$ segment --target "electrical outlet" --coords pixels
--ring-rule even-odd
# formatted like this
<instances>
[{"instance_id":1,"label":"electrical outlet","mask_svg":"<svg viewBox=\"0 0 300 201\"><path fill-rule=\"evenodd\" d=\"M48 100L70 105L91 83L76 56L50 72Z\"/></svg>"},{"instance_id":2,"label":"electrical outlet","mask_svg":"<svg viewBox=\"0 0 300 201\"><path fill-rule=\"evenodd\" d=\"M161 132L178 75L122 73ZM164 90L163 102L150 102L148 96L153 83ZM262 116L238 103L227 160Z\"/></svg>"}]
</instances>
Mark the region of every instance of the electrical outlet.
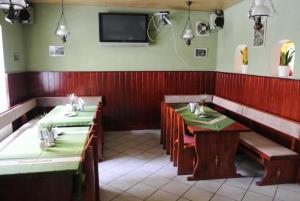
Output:
<instances>
[{"instance_id":1,"label":"electrical outlet","mask_svg":"<svg viewBox=\"0 0 300 201\"><path fill-rule=\"evenodd\" d=\"M18 52L14 52L13 55L13 61L15 62L20 61L20 53Z\"/></svg>"}]
</instances>

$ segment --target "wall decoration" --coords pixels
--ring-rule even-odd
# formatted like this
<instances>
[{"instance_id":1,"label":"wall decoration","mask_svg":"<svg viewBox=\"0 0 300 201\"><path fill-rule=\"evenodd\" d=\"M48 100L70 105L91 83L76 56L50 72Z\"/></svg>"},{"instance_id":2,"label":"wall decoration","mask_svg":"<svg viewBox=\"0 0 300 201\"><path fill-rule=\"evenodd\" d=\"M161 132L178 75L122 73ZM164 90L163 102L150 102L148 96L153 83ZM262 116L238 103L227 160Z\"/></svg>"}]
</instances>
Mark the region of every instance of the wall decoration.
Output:
<instances>
[{"instance_id":1,"label":"wall decoration","mask_svg":"<svg viewBox=\"0 0 300 201\"><path fill-rule=\"evenodd\" d=\"M264 47L265 43L266 29L266 24L265 22L262 28L258 30L254 29L253 36L254 40L253 38L253 47Z\"/></svg>"},{"instance_id":2,"label":"wall decoration","mask_svg":"<svg viewBox=\"0 0 300 201\"><path fill-rule=\"evenodd\" d=\"M200 58L207 58L208 54L208 49L206 48L195 48L195 57Z\"/></svg>"},{"instance_id":3,"label":"wall decoration","mask_svg":"<svg viewBox=\"0 0 300 201\"><path fill-rule=\"evenodd\" d=\"M60 46L49 46L49 56L52 57L64 56L65 54L64 50L64 46L62 45L58 45Z\"/></svg>"}]
</instances>

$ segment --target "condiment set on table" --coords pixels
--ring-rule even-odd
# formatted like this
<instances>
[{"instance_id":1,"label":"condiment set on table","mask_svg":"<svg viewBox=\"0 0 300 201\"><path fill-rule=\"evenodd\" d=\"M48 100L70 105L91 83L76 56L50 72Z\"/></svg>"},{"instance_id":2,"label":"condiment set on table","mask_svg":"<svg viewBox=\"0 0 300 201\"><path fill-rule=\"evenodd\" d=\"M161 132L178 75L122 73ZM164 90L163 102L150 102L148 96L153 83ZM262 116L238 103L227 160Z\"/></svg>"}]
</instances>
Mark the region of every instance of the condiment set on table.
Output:
<instances>
[{"instance_id":1,"label":"condiment set on table","mask_svg":"<svg viewBox=\"0 0 300 201\"><path fill-rule=\"evenodd\" d=\"M63 132L57 127L53 127L51 121L47 126L41 125L39 126L40 140L40 148L44 150L45 149L46 149L55 145L55 142L56 138ZM81 98L77 98L77 96L73 93L69 95L68 96L70 104L66 104L66 109L65 116L70 117L78 116L77 115L76 111L84 111L84 100ZM78 104L75 104L75 100L78 99Z\"/></svg>"},{"instance_id":2,"label":"condiment set on table","mask_svg":"<svg viewBox=\"0 0 300 201\"><path fill-rule=\"evenodd\" d=\"M204 106L204 101L202 101L199 103L193 102L189 103L189 111L200 117L207 117L207 114L205 113Z\"/></svg>"},{"instance_id":3,"label":"condiment set on table","mask_svg":"<svg viewBox=\"0 0 300 201\"><path fill-rule=\"evenodd\" d=\"M60 129L56 127L43 127L39 129L40 135L40 140L41 140L40 144L40 148L44 150L45 149L46 149L55 145L55 143L54 143L57 137L62 133Z\"/></svg>"},{"instance_id":4,"label":"condiment set on table","mask_svg":"<svg viewBox=\"0 0 300 201\"><path fill-rule=\"evenodd\" d=\"M76 110L77 111L84 111L84 101L81 97L77 98L77 96L73 93L69 95L70 104L66 104L66 113L65 115L69 117L72 117L77 116ZM75 100L78 99L78 103L79 104L75 104Z\"/></svg>"}]
</instances>

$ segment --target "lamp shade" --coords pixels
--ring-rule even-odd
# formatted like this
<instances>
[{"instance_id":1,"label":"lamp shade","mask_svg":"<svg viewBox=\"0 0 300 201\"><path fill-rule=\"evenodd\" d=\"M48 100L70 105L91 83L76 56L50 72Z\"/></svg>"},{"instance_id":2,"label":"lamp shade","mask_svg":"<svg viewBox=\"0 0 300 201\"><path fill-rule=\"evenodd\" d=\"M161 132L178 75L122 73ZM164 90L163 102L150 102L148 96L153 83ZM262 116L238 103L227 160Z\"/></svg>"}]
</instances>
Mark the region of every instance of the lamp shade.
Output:
<instances>
[{"instance_id":1,"label":"lamp shade","mask_svg":"<svg viewBox=\"0 0 300 201\"><path fill-rule=\"evenodd\" d=\"M185 39L193 39L194 37L192 30L188 29L187 29L184 34L183 37Z\"/></svg>"},{"instance_id":2,"label":"lamp shade","mask_svg":"<svg viewBox=\"0 0 300 201\"><path fill-rule=\"evenodd\" d=\"M56 32L56 33L59 37L68 36L70 34L66 26L64 25L59 25L59 27Z\"/></svg>"},{"instance_id":3,"label":"lamp shade","mask_svg":"<svg viewBox=\"0 0 300 201\"><path fill-rule=\"evenodd\" d=\"M15 10L19 10L25 8L27 5L25 1L23 0L11 0L11 3L14 9ZM8 10L10 5L10 1L8 0L0 0L0 9L3 9Z\"/></svg>"},{"instance_id":4,"label":"lamp shade","mask_svg":"<svg viewBox=\"0 0 300 201\"><path fill-rule=\"evenodd\" d=\"M269 8L268 8L266 4L266 0L255 0L255 6L253 7L251 15L254 16L270 16L270 12L271 13Z\"/></svg>"},{"instance_id":5,"label":"lamp shade","mask_svg":"<svg viewBox=\"0 0 300 201\"><path fill-rule=\"evenodd\" d=\"M66 25L59 25L57 31L56 29L56 34L64 43L67 42L67 39L70 34L70 32L68 30Z\"/></svg>"}]
</instances>

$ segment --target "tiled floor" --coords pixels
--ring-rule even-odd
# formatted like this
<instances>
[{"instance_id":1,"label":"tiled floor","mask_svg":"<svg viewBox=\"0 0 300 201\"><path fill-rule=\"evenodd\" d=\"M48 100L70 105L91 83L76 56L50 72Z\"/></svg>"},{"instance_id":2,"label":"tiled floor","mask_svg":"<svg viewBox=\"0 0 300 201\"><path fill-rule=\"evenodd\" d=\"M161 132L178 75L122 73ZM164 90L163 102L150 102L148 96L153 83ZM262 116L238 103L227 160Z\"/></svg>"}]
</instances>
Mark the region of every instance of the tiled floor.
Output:
<instances>
[{"instance_id":1,"label":"tiled floor","mask_svg":"<svg viewBox=\"0 0 300 201\"><path fill-rule=\"evenodd\" d=\"M254 184L263 173L262 169L255 163L245 156L237 156L236 163L239 172L246 177L234 179L225 179L191 182L186 180L186 176L177 176L176 172L176 168L172 166L168 156L159 144L160 134L160 130L145 130L141 131L109 132L105 133L105 160L99 164L100 185L101 201L139 201L143 200L156 201L205 201L209 200L216 201L230 201L234 200L239 201L300 201L300 186L296 184L275 185L260 187Z\"/></svg>"}]
</instances>

